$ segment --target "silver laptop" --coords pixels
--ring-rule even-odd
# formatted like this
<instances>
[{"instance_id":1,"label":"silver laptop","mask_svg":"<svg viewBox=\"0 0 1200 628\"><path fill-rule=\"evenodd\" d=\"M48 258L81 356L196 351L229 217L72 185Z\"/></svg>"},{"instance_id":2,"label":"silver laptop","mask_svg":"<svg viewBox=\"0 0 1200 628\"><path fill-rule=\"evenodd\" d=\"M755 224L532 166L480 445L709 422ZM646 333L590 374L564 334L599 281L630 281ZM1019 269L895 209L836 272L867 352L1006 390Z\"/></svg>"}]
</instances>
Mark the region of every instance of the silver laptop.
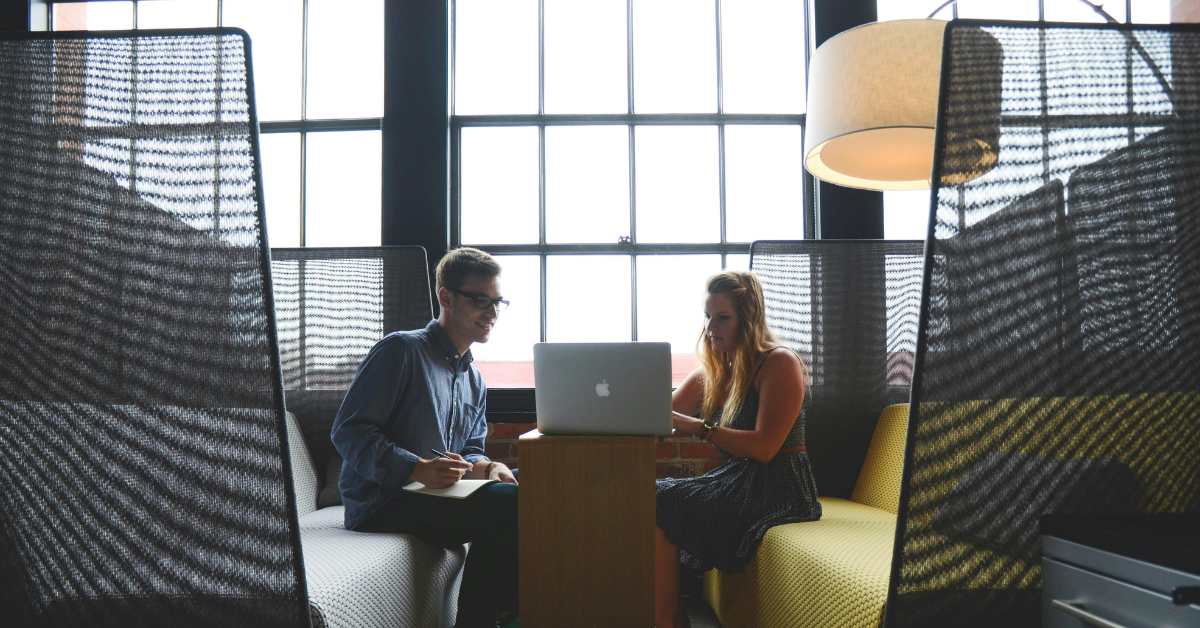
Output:
<instances>
[{"instance_id":1,"label":"silver laptop","mask_svg":"<svg viewBox=\"0 0 1200 628\"><path fill-rule=\"evenodd\" d=\"M534 344L535 394L538 430L543 434L564 435L666 435L671 433L671 363L669 342L628 342L624 343L538 343Z\"/></svg>"}]
</instances>

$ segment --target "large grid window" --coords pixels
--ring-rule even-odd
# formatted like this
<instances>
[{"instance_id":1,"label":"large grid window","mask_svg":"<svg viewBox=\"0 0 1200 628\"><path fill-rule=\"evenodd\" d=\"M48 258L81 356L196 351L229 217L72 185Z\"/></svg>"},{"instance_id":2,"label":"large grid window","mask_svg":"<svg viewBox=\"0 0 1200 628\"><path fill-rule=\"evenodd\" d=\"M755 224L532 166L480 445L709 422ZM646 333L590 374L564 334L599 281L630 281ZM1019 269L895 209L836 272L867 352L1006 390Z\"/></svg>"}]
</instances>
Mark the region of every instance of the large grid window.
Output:
<instances>
[{"instance_id":1,"label":"large grid window","mask_svg":"<svg viewBox=\"0 0 1200 628\"><path fill-rule=\"evenodd\" d=\"M318 246L373 246L381 243L381 122L383 107L383 0L195 0L61 1L50 2L51 26L54 30L168 29L227 26L244 28L251 37L256 107L260 125L260 141L269 244L275 247Z\"/></svg>"},{"instance_id":2,"label":"large grid window","mask_svg":"<svg viewBox=\"0 0 1200 628\"><path fill-rule=\"evenodd\" d=\"M1104 19L1079 0L1008 0L1001 2L986 0L963 0L955 5L943 8L935 17L947 20L955 18L1008 20L1019 21L1082 22L1102 23ZM884 191L884 238L889 239L925 239L928 229L930 209L930 190ZM1103 3L1103 9L1119 21L1129 23L1171 23L1171 0L1117 0ZM922 19L943 4L945 0L877 0L877 12L879 21L902 19Z\"/></svg>"},{"instance_id":3,"label":"large grid window","mask_svg":"<svg viewBox=\"0 0 1200 628\"><path fill-rule=\"evenodd\" d=\"M539 341L570 342L642 340L671 342L676 384L695 367L694 348L702 328L702 282L723 268L746 268L752 240L805 238L806 208L802 171L802 135L805 109L806 33L805 1L785 0L455 0L453 6L452 243L481 247L495 255L503 267L502 292L514 304L501 316L491 342L473 348L479 367L492 387L532 387L532 345Z\"/></svg>"}]
</instances>

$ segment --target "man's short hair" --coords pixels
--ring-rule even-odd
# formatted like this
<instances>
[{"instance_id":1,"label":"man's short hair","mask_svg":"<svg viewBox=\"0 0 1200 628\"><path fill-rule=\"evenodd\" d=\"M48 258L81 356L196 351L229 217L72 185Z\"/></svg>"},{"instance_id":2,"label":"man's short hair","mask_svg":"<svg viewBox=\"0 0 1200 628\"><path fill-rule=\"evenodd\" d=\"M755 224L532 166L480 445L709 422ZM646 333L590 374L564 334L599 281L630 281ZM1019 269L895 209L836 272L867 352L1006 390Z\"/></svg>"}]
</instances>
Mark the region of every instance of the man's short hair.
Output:
<instances>
[{"instance_id":1,"label":"man's short hair","mask_svg":"<svg viewBox=\"0 0 1200 628\"><path fill-rule=\"evenodd\" d=\"M491 279L500 275L501 267L491 255L481 250L470 247L461 247L449 251L442 257L436 268L436 291L444 287L451 289L460 289L468 276L472 275L485 279Z\"/></svg>"}]
</instances>

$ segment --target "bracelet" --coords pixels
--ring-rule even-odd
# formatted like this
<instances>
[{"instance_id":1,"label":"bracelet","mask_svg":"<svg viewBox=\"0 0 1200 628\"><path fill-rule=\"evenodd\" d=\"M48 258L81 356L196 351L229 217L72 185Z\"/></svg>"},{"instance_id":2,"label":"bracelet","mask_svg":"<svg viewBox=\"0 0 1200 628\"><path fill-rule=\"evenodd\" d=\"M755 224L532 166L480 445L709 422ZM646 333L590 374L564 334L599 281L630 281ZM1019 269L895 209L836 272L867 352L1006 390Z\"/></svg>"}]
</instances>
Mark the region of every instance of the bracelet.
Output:
<instances>
[{"instance_id":1,"label":"bracelet","mask_svg":"<svg viewBox=\"0 0 1200 628\"><path fill-rule=\"evenodd\" d=\"M707 422L704 422L698 435L699 439L707 441L708 440L711 430L716 426Z\"/></svg>"},{"instance_id":2,"label":"bracelet","mask_svg":"<svg viewBox=\"0 0 1200 628\"><path fill-rule=\"evenodd\" d=\"M495 461L489 461L489 463L485 469L484 479L488 479L495 464Z\"/></svg>"}]
</instances>

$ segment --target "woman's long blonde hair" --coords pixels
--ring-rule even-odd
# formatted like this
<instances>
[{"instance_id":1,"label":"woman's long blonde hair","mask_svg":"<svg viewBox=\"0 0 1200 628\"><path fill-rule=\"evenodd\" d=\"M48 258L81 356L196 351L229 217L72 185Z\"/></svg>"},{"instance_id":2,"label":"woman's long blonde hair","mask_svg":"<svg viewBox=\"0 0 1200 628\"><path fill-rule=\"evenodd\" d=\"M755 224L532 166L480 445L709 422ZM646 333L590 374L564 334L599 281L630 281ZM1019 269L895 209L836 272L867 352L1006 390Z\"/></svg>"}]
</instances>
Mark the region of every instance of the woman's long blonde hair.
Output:
<instances>
[{"instance_id":1,"label":"woman's long blonde hair","mask_svg":"<svg viewBox=\"0 0 1200 628\"><path fill-rule=\"evenodd\" d=\"M710 277L706 283L706 295L724 294L734 307L740 341L733 355L715 352L707 335L707 325L702 330L697 345L697 355L704 372L704 387L701 416L704 421L709 421L715 412L720 391L728 388L730 392L722 411L721 425L727 426L739 412L751 385L754 372L754 360L778 343L767 324L762 286L754 273L743 271L725 271Z\"/></svg>"}]
</instances>

